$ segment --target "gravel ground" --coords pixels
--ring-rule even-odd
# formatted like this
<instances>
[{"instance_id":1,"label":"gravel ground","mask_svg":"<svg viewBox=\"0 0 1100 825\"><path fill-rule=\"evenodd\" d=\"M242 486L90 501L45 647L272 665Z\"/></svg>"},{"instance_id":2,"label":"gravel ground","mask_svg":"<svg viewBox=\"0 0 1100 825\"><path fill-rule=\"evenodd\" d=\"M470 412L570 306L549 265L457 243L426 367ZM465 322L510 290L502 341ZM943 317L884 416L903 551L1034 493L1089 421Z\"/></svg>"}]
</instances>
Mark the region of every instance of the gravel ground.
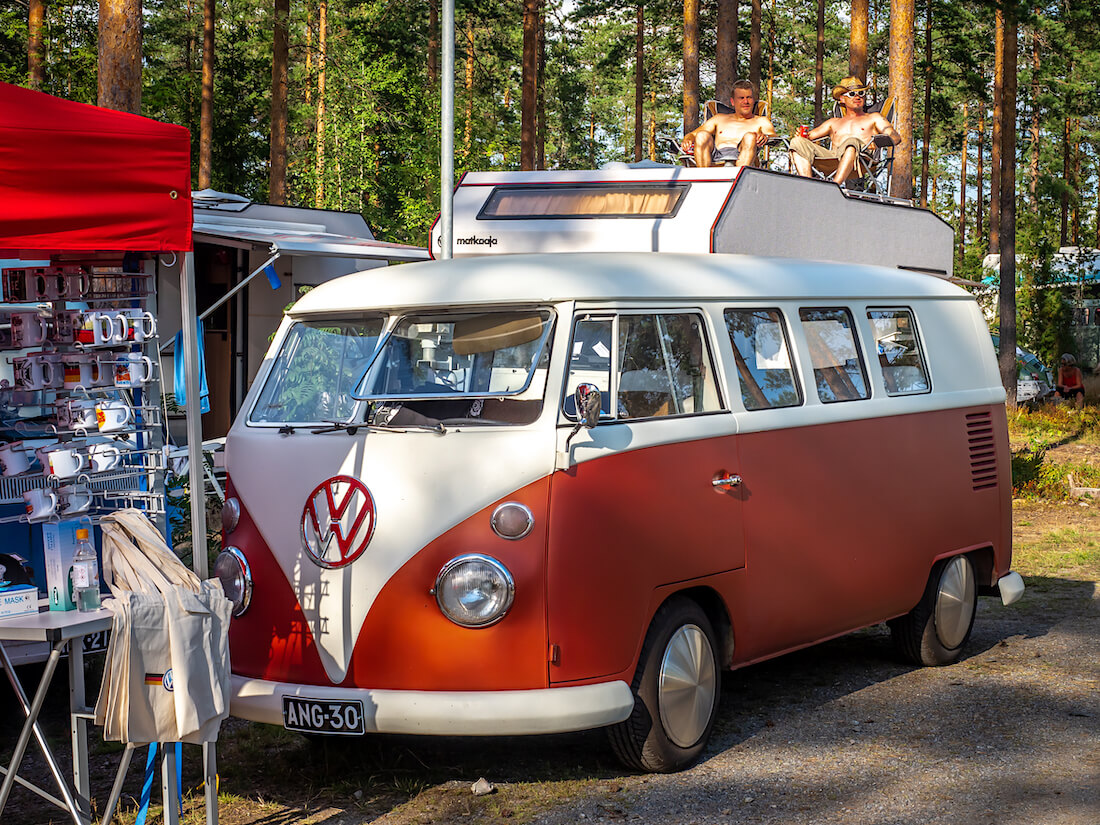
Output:
<instances>
[{"instance_id":1,"label":"gravel ground","mask_svg":"<svg viewBox=\"0 0 1100 825\"><path fill-rule=\"evenodd\" d=\"M600 732L557 737L469 740L382 737L320 748L276 729L233 721L223 732L221 825L328 825L454 823L569 825L605 822L796 825L906 825L992 823L999 825L1100 825L1100 570L1092 559L1084 570L1068 568L1031 579L1023 601L1007 609L994 599L983 599L965 658L951 667L918 669L900 663L882 626L724 676L720 715L709 747L696 767L675 775L636 775L618 768ZM1054 532L1067 547L1100 541L1100 507L1017 507L1017 542L1037 540ZM2 825L38 825L66 820L55 811L18 788ZM4 684L0 692L0 755L10 754L18 715ZM101 752L93 763L94 794L105 799L116 754ZM59 709L46 718L48 733L62 744L66 735L63 689L50 698ZM477 797L469 788L481 776L497 787L493 794ZM26 772L48 782L48 775L33 753ZM188 822L200 822L201 794L194 792ZM185 756L186 770L197 775L197 759ZM135 793L140 771L133 769L130 783Z\"/></svg>"}]
</instances>

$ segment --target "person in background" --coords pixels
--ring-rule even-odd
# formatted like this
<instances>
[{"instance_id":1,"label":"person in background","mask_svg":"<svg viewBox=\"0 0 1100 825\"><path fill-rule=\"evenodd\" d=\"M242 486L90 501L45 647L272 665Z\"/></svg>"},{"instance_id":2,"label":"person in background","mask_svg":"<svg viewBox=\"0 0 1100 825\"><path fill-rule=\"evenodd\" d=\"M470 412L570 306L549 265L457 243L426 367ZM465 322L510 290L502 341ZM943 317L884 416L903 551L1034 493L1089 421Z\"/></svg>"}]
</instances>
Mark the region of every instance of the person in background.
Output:
<instances>
[{"instance_id":1,"label":"person in background","mask_svg":"<svg viewBox=\"0 0 1100 825\"><path fill-rule=\"evenodd\" d=\"M1066 400L1073 398L1078 408L1083 407L1084 397L1084 388L1082 371L1076 365L1075 357L1069 353L1065 353L1061 357L1056 380L1056 391L1059 397Z\"/></svg>"},{"instance_id":2,"label":"person in background","mask_svg":"<svg viewBox=\"0 0 1100 825\"><path fill-rule=\"evenodd\" d=\"M756 95L754 87L750 81L740 80L734 83L730 101L734 110L733 114L718 114L708 119L703 125L684 136L681 145L682 152L694 154L697 167L702 168L720 165L729 160L734 160L737 166L755 165L759 148L764 145L769 137L777 135L773 125L767 117L755 115Z\"/></svg>"},{"instance_id":3,"label":"person in background","mask_svg":"<svg viewBox=\"0 0 1100 825\"><path fill-rule=\"evenodd\" d=\"M840 117L834 117L811 129L806 137L795 135L790 140L791 158L798 175L812 177L812 162L818 158L833 158L839 161L834 181L842 185L857 167L859 160L859 152L870 145L877 134L885 135L895 146L901 142L901 136L885 117L877 112L865 112L865 100L870 86L855 76L847 76L832 90L832 97L839 102L843 111ZM829 137L831 148L827 149L813 141Z\"/></svg>"}]
</instances>

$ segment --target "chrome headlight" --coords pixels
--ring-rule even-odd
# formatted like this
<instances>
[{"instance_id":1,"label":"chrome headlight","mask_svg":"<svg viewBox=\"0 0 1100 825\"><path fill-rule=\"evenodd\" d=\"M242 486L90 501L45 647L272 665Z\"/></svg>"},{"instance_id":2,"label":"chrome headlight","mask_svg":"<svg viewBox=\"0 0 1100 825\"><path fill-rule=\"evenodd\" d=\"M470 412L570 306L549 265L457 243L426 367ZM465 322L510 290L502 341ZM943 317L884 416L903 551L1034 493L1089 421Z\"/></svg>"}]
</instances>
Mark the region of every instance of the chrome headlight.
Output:
<instances>
[{"instance_id":1,"label":"chrome headlight","mask_svg":"<svg viewBox=\"0 0 1100 825\"><path fill-rule=\"evenodd\" d=\"M241 508L239 500L235 497L229 497L224 502L221 511L221 522L224 533L228 534L232 532L238 524L241 512Z\"/></svg>"},{"instance_id":2,"label":"chrome headlight","mask_svg":"<svg viewBox=\"0 0 1100 825\"><path fill-rule=\"evenodd\" d=\"M253 585L250 568L242 551L230 545L216 557L214 568L215 575L220 581L225 595L233 604L233 616L239 616L245 613L251 600Z\"/></svg>"},{"instance_id":3,"label":"chrome headlight","mask_svg":"<svg viewBox=\"0 0 1100 825\"><path fill-rule=\"evenodd\" d=\"M477 554L469 554L452 559L441 570L436 579L434 594L441 612L452 622L465 627L484 627L499 621L511 606L514 596L514 580L506 568L498 561L488 556Z\"/></svg>"}]
</instances>

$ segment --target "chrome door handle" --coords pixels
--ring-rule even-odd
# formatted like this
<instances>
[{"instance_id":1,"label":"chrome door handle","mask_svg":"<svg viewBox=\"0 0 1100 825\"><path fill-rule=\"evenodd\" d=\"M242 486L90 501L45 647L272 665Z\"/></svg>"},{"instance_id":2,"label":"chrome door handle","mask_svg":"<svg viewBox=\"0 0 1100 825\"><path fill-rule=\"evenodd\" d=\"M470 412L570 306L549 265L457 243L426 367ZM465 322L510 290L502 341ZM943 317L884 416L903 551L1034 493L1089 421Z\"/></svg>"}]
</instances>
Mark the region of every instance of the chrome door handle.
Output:
<instances>
[{"instance_id":1,"label":"chrome door handle","mask_svg":"<svg viewBox=\"0 0 1100 825\"><path fill-rule=\"evenodd\" d=\"M742 484L742 478L737 474L716 478L712 480L712 487L716 488L727 487L736 487Z\"/></svg>"}]
</instances>

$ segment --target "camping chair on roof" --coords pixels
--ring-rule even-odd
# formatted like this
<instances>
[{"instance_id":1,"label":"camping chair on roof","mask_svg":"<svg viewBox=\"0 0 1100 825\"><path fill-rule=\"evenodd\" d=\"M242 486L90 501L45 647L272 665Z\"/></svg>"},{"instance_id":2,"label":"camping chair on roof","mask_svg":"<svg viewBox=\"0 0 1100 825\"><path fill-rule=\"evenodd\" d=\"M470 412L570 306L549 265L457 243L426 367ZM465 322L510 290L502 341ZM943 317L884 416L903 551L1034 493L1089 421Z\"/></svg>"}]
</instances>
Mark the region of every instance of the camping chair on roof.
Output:
<instances>
[{"instance_id":1,"label":"camping chair on roof","mask_svg":"<svg viewBox=\"0 0 1100 825\"><path fill-rule=\"evenodd\" d=\"M834 181L851 189L889 196L895 147L891 140L884 135L875 135L871 145L860 152L859 161L847 181ZM839 159L819 158L812 165L814 178L833 181L839 164ZM883 101L865 107L866 112L881 112L891 125L895 125L897 110L893 96L887 96ZM839 102L834 102L832 117L841 117L844 109Z\"/></svg>"},{"instance_id":2,"label":"camping chair on roof","mask_svg":"<svg viewBox=\"0 0 1100 825\"><path fill-rule=\"evenodd\" d=\"M720 114L733 114L734 110L731 106L713 99L704 102L704 121ZM669 137L677 163L690 168L696 166L694 155L681 151L680 142L673 137ZM726 156L716 161L716 165L725 166L735 166L738 152L727 149L721 151L725 152ZM765 101L757 101L754 112L756 116L769 116L769 111ZM763 148L768 148L785 145L785 140L777 135L769 138Z\"/></svg>"}]
</instances>

